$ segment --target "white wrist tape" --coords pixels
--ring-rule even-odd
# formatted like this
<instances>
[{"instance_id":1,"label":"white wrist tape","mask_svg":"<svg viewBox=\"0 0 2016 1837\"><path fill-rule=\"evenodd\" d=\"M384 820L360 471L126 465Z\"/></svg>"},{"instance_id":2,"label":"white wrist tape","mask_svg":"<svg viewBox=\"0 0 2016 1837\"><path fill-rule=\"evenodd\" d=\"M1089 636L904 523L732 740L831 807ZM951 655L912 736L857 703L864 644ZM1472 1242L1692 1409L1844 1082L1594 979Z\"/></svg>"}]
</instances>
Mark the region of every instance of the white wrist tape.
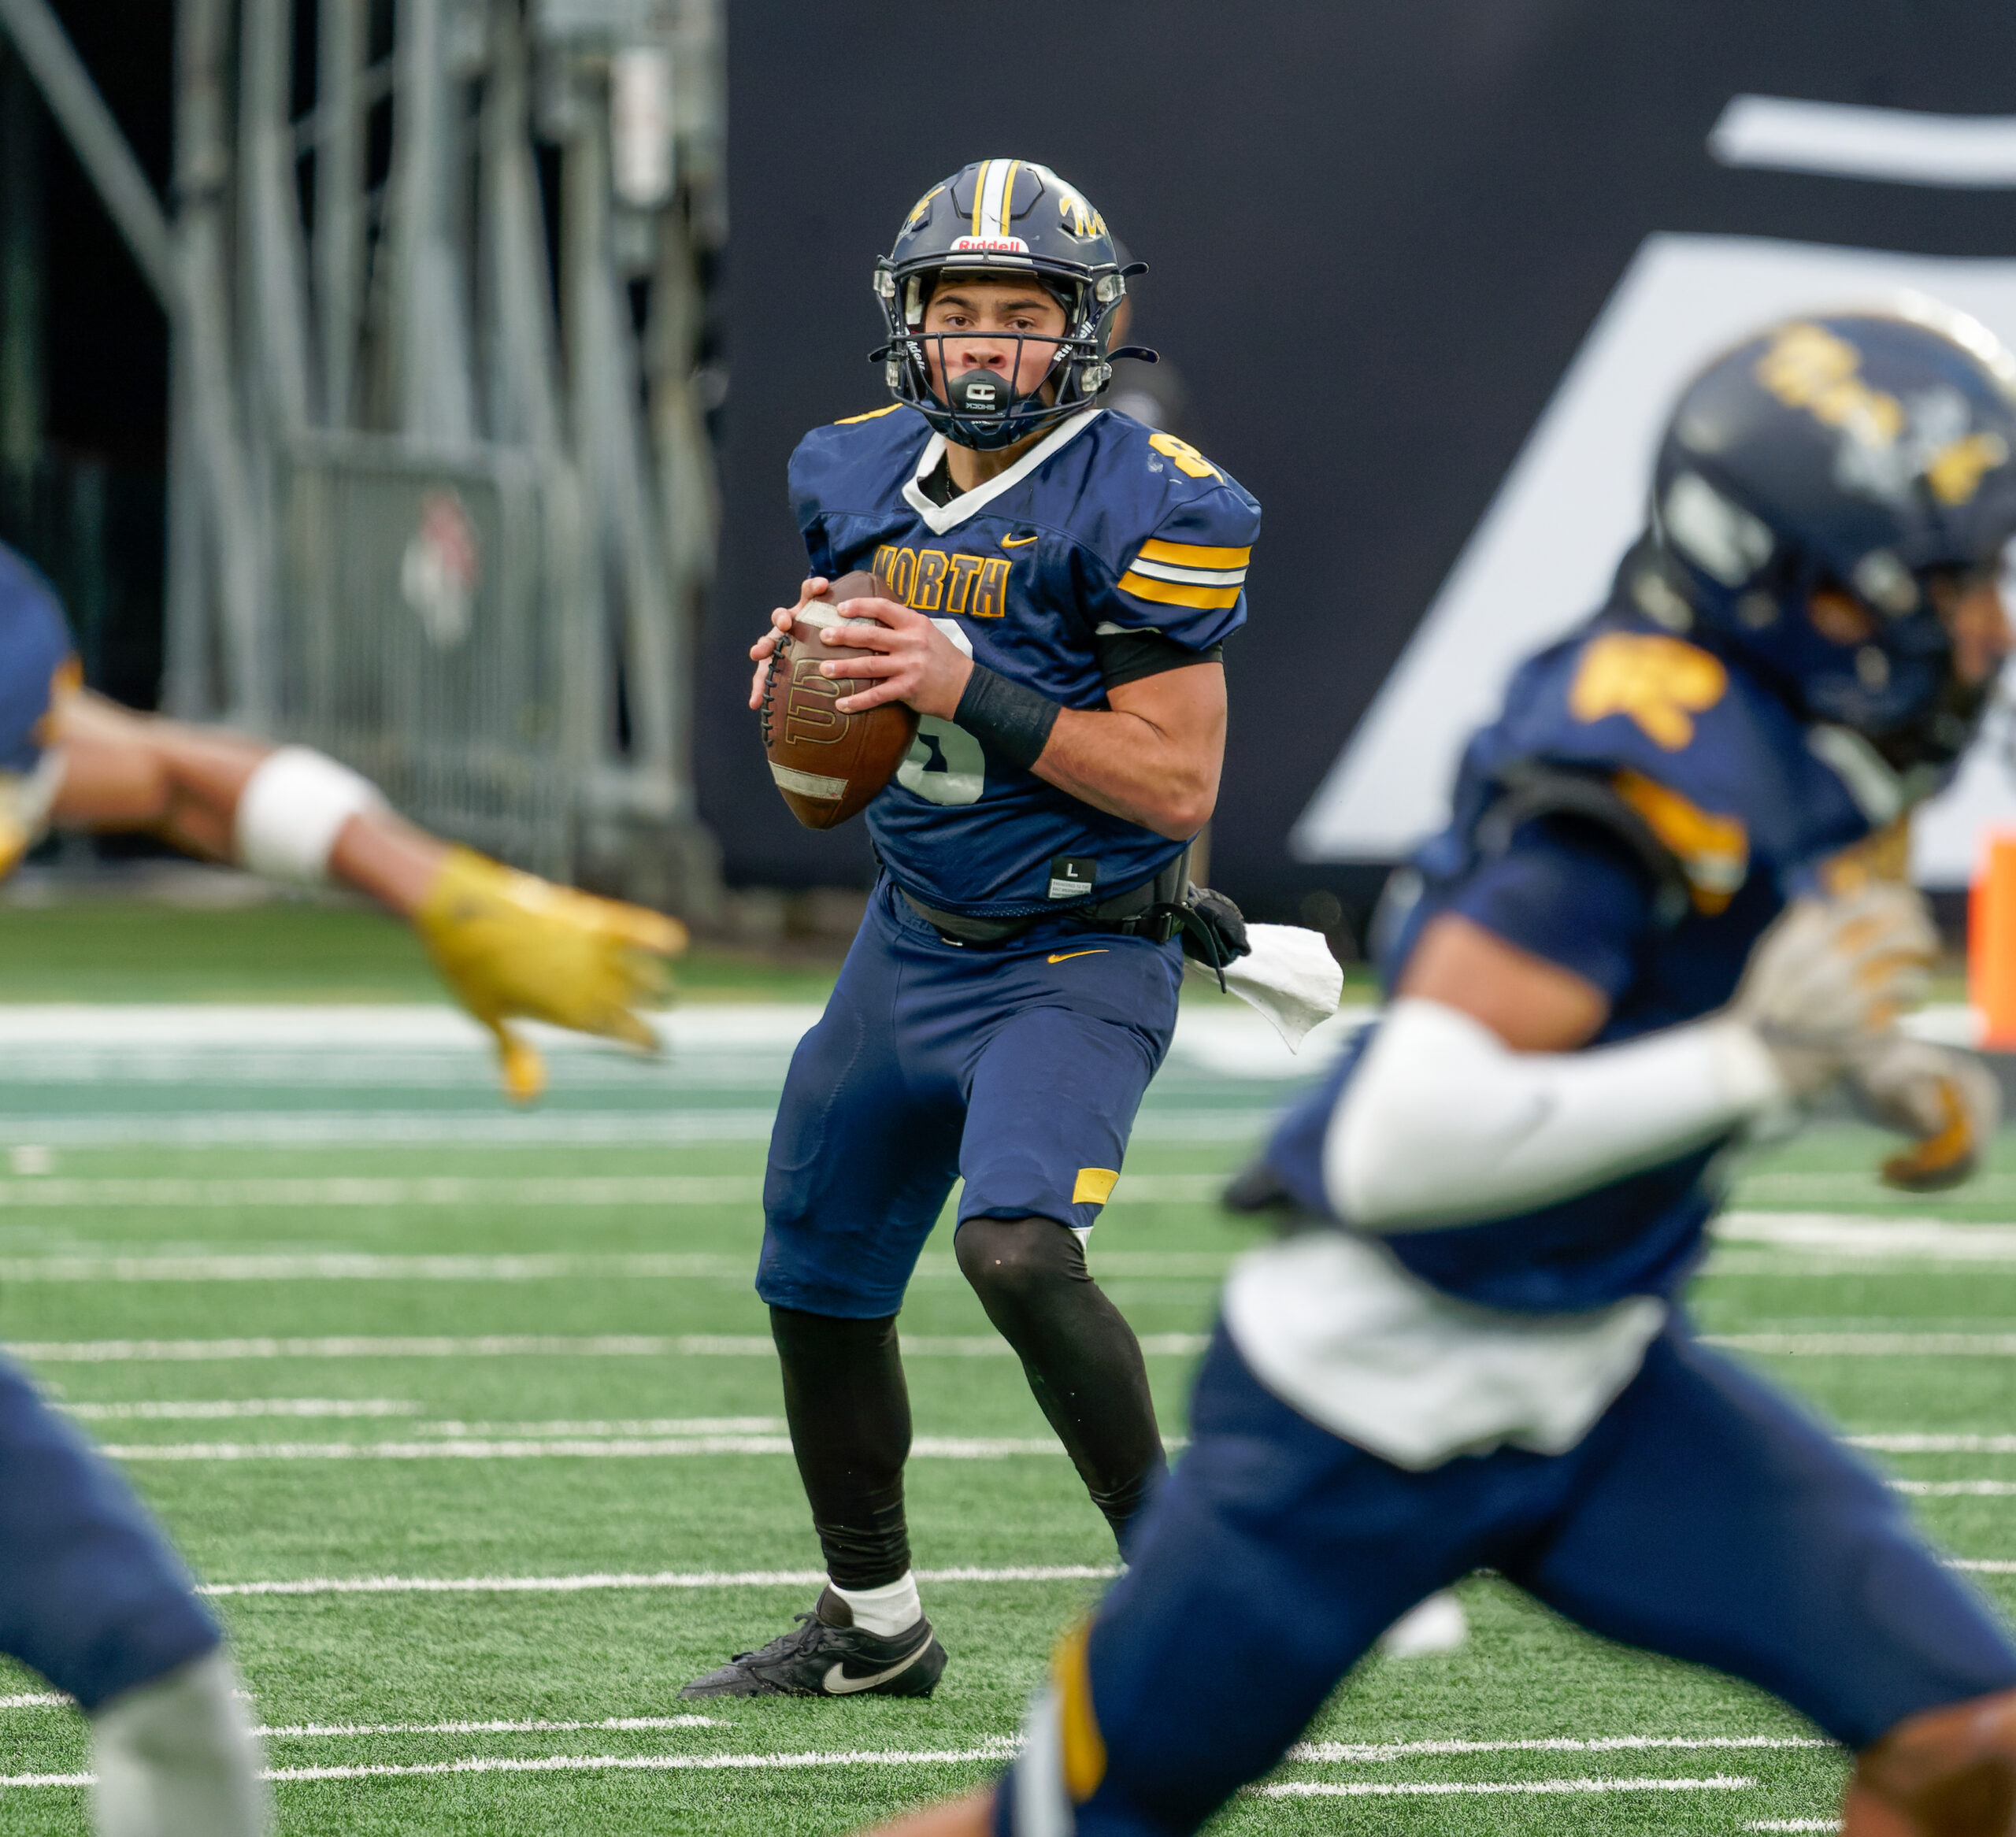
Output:
<instances>
[{"instance_id":1,"label":"white wrist tape","mask_svg":"<svg viewBox=\"0 0 2016 1837\"><path fill-rule=\"evenodd\" d=\"M329 857L341 830L352 816L385 808L384 796L369 780L324 755L306 747L290 745L274 751L256 768L241 793L234 820L235 850L241 865L262 877L303 885L325 883Z\"/></svg>"},{"instance_id":2,"label":"white wrist tape","mask_svg":"<svg viewBox=\"0 0 2016 1837\"><path fill-rule=\"evenodd\" d=\"M1388 1234L1502 1217L1569 1197L1701 1146L1785 1102L1788 1089L1771 1054L1746 1023L1722 1014L1615 1046L1569 1054L1515 1053L1479 1020L1441 1003L1406 998L1388 1009L1330 1125L1325 1146L1325 1190L1344 1222Z\"/></svg>"}]
</instances>

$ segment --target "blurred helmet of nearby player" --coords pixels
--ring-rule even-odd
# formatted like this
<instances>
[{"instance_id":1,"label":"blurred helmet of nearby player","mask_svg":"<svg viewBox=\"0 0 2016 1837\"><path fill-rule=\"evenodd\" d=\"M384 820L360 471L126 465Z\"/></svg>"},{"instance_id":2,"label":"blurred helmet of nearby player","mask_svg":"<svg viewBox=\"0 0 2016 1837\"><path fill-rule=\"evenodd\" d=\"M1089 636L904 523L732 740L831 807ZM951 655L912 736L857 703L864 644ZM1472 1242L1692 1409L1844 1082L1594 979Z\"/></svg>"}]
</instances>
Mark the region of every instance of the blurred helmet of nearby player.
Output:
<instances>
[{"instance_id":1,"label":"blurred helmet of nearby player","mask_svg":"<svg viewBox=\"0 0 2016 1837\"><path fill-rule=\"evenodd\" d=\"M1942 574L1963 583L1994 572L2016 528L2016 359L1978 323L1926 301L1880 312L1830 314L1785 321L1766 329L1707 365L1683 392L1662 441L1655 473L1651 539L1630 587L1640 607L1659 622L1747 657L1777 683L1804 719L1862 733L1899 769L1950 763L1973 738L1991 685L1966 689L1954 679L1951 640L1934 606L1930 587ZM1815 587L1844 591L1873 613L1877 630L1865 643L1847 645L1825 638L1805 615Z\"/></svg>"},{"instance_id":2,"label":"blurred helmet of nearby player","mask_svg":"<svg viewBox=\"0 0 2016 1837\"><path fill-rule=\"evenodd\" d=\"M975 161L928 191L906 217L890 254L876 260L873 284L885 315L890 343L873 354L892 392L951 440L977 450L999 450L1057 424L1086 408L1110 380L1107 322L1125 292L1128 276L1144 272L1144 264L1121 264L1103 218L1081 193L1044 165L1017 159ZM1043 379L1055 385L1053 400L1044 402L1040 387L1017 396L995 375L971 372L976 387L947 387L947 400L932 392L926 359L928 345L954 342L922 331L925 310L941 275L995 281L1035 278L1063 309L1067 325Z\"/></svg>"}]
</instances>

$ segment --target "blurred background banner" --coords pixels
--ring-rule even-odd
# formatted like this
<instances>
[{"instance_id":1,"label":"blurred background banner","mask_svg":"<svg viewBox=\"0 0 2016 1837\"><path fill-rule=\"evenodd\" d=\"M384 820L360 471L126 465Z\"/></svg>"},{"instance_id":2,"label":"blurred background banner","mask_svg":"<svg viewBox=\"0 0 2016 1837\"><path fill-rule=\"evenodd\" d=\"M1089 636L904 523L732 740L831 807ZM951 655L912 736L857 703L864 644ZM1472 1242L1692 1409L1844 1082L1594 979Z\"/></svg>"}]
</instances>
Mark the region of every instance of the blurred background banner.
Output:
<instances>
[{"instance_id":1,"label":"blurred background banner","mask_svg":"<svg viewBox=\"0 0 2016 1837\"><path fill-rule=\"evenodd\" d=\"M1180 431L1255 493L1266 515L1251 577L1251 624L1228 649L1232 724L1210 872L1252 909L1325 923L1361 917L1383 869L1438 822L1462 730L1491 712L1510 662L1592 609L1640 515L1651 439L1678 381L1707 354L1765 317L1918 290L1942 296L2016 339L2016 14L1952 3L1903 8L1882 0L1727 0L1625 9L1546 0L1440 0L1412 7L1110 0L1097 7L1027 3L976 37L970 20L922 1L809 9L779 0L738 0L729 17L732 361L721 587L702 650L699 794L733 876L790 882L868 872L864 838L800 831L771 792L741 707L747 643L802 569L784 490L784 461L803 430L883 399L865 354L879 336L868 273L914 198L966 160L1010 153L1051 164L1087 191L1149 274L1129 335L1160 349L1180 380ZM1926 825L1921 872L1947 884L1965 878L1981 813L2016 808L2009 772L1985 754L1962 787L1970 806Z\"/></svg>"},{"instance_id":2,"label":"blurred background banner","mask_svg":"<svg viewBox=\"0 0 2016 1837\"><path fill-rule=\"evenodd\" d=\"M1716 346L1773 315L1925 291L2016 331L2016 13L1942 0L1724 0L1618 9L1566 0L1434 0L1415 7L1031 0L988 28L922 0L806 6L764 0L176 0L173 7L0 1L0 533L48 570L65 600L91 682L124 698L311 741L356 762L433 826L524 862L677 907L706 923L729 887L858 888L872 872L865 832L801 830L773 792L746 703L747 646L803 567L783 486L787 456L807 428L880 404L870 265L921 191L969 160L1002 153L1043 160L1088 190L1147 275L1128 331L1166 361L1123 365L1111 401L1199 445L1263 503L1248 628L1229 649L1232 725L1210 875L1257 914L1356 931L1388 865L1437 823L1461 735L1492 710L1512 661L1590 611L1640 517L1651 439L1679 380ZM1985 821L2016 813L2004 717L1918 841L1922 879L1963 880Z\"/></svg>"}]
</instances>

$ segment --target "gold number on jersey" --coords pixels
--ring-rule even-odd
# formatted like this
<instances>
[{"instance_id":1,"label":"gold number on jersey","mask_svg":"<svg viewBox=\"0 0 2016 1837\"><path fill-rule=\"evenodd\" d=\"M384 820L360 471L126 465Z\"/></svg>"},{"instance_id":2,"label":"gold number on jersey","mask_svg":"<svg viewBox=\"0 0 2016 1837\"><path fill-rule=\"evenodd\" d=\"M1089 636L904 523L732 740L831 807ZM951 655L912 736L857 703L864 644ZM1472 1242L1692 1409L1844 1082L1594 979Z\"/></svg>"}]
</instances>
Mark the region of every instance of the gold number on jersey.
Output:
<instances>
[{"instance_id":1,"label":"gold number on jersey","mask_svg":"<svg viewBox=\"0 0 2016 1837\"><path fill-rule=\"evenodd\" d=\"M1222 481L1223 475L1193 446L1170 434L1157 431L1150 436L1150 446L1171 459L1179 471L1194 479L1212 478Z\"/></svg>"}]
</instances>

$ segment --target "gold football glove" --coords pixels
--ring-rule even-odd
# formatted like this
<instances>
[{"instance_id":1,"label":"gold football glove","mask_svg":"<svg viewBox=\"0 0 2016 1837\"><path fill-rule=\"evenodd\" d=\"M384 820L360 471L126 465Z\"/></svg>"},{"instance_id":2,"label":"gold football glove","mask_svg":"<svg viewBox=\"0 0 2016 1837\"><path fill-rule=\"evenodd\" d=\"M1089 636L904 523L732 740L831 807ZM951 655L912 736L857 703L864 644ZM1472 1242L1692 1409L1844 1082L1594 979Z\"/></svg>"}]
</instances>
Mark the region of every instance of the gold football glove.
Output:
<instances>
[{"instance_id":1,"label":"gold football glove","mask_svg":"<svg viewBox=\"0 0 2016 1837\"><path fill-rule=\"evenodd\" d=\"M1884 1041L1858 1061L1851 1073L1850 1086L1858 1106L1872 1121L1911 1139L1910 1146L1884 1161L1880 1176L1889 1186L1911 1191L1937 1191L1959 1184L1973 1176L1993 1138L2000 1113L2000 1090L1993 1076L1976 1057L1898 1035Z\"/></svg>"},{"instance_id":2,"label":"gold football glove","mask_svg":"<svg viewBox=\"0 0 2016 1837\"><path fill-rule=\"evenodd\" d=\"M506 1094L517 1101L530 1102L545 1088L546 1071L538 1050L507 1027L506 1020L521 1016L654 1050L658 1042L636 1009L662 1002L667 990L662 960L684 951L688 935L680 922L646 909L589 895L503 866L465 848L452 849L414 914L414 924L439 972L464 1006L496 1037Z\"/></svg>"}]
</instances>

